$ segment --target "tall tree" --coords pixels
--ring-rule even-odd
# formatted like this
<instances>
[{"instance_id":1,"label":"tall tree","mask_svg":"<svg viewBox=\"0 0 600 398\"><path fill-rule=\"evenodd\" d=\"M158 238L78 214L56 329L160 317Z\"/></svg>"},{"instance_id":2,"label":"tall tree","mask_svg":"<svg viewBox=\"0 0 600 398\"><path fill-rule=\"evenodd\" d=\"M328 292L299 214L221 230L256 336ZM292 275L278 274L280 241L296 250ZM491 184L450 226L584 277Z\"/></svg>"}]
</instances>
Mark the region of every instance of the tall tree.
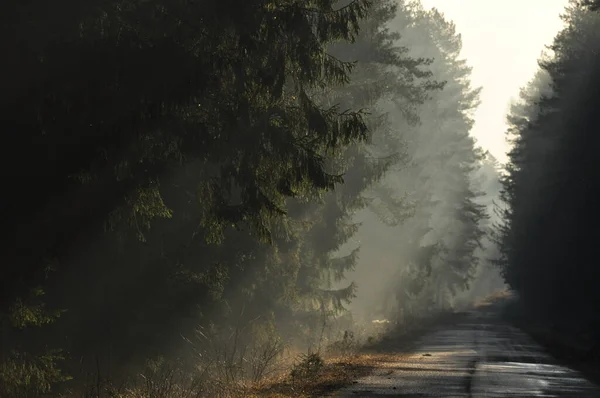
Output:
<instances>
[{"instance_id":1,"label":"tall tree","mask_svg":"<svg viewBox=\"0 0 600 398\"><path fill-rule=\"evenodd\" d=\"M583 2L571 1L563 17L565 28L559 32L550 48L552 52L539 61L541 69L521 94L521 102L511 109L508 134L513 143L503 184L502 222L498 230L501 252L500 265L508 284L519 294L521 301L533 317L556 325L556 329L580 334L582 330L590 336L598 336L599 326L596 315L598 309L595 284L598 274L597 269L590 260L595 254L592 248L598 234L589 227L600 217L593 199L594 185L600 178L593 161L598 143L597 135L598 121L594 106L598 99L600 53L599 14L590 10Z\"/></svg>"},{"instance_id":2,"label":"tall tree","mask_svg":"<svg viewBox=\"0 0 600 398\"><path fill-rule=\"evenodd\" d=\"M409 167L393 170L371 192L375 200L371 208L391 229L387 230L385 240L372 230L384 228L367 213L361 215L365 234L358 233L362 241L374 247L364 259L366 275L360 276L367 288L371 285L389 286L382 295L394 298L405 312L419 311L446 306L451 295L467 287L478 263L475 253L483 234L479 222L485 215L484 208L476 201L480 194L475 188L472 177L481 156L469 134L472 124L471 112L477 105L478 90L471 88L468 78L471 70L460 57L461 42L453 24L449 22L436 10L426 11L418 2L405 3L402 16L392 23L400 27L401 42L410 48L410 55L434 60L430 66L435 78L445 82L443 89L432 93L417 112L419 122L411 126L399 118L392 118L392 125L407 127L379 142L380 148L403 145L409 160ZM381 265L377 273L371 268L383 251L389 253L389 257L399 259ZM378 304L381 315L397 316L397 307L383 308ZM384 105L391 112L401 115L401 104L392 102Z\"/></svg>"},{"instance_id":3,"label":"tall tree","mask_svg":"<svg viewBox=\"0 0 600 398\"><path fill-rule=\"evenodd\" d=\"M327 171L326 162L340 147L367 139L367 128L360 113L317 105L317 93L328 86L346 84L353 65L327 55L327 45L333 41L354 40L369 4L366 0L353 0L338 10L335 1L180 3L159 1L88 2L49 8L43 1L4 5L3 38L20 38L7 44L18 63L7 63L10 72L2 77L2 118L7 132L1 166L5 185L13 190L4 199L3 223L14 235L2 241L0 286L2 326L2 361L13 360L9 349L22 343L63 341L72 355L104 351L110 360L126 361L133 353L162 340L170 321L197 323L199 314L220 313L215 302L229 307L235 291L252 285L254 298L270 272L291 273L282 262L279 268L268 269L274 263L261 261L277 253L261 246L286 233L286 199L307 200L332 189L343 178ZM44 340L19 329L48 321L55 314L43 312L40 285L45 285L48 307L68 310ZM17 161L23 165L18 175L10 170ZM285 292L284 282L276 288Z\"/></svg>"}]
</instances>

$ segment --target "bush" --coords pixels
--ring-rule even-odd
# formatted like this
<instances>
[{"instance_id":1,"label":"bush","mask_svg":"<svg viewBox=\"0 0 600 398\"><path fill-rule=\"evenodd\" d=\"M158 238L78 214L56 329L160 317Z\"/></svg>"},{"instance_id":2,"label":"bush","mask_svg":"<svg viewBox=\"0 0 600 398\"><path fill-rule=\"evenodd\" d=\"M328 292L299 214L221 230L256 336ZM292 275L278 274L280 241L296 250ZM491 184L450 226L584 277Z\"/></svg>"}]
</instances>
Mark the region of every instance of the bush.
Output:
<instances>
[{"instance_id":1,"label":"bush","mask_svg":"<svg viewBox=\"0 0 600 398\"><path fill-rule=\"evenodd\" d=\"M355 337L353 332L349 331L345 331L342 339L334 342L327 346L327 353L334 355L347 355L357 351L359 344L358 340Z\"/></svg>"},{"instance_id":2,"label":"bush","mask_svg":"<svg viewBox=\"0 0 600 398\"><path fill-rule=\"evenodd\" d=\"M323 369L325 364L321 356L317 353L311 353L307 354L303 354L299 356L300 361L294 365L290 373L291 378L294 380L300 380L317 377Z\"/></svg>"},{"instance_id":3,"label":"bush","mask_svg":"<svg viewBox=\"0 0 600 398\"><path fill-rule=\"evenodd\" d=\"M57 366L57 362L65 359L60 355L60 351L52 351L40 356L28 356L27 354L15 351L0 364L0 397L21 397L26 398L37 397L51 392L54 385L71 379L71 377L64 375Z\"/></svg>"}]
</instances>

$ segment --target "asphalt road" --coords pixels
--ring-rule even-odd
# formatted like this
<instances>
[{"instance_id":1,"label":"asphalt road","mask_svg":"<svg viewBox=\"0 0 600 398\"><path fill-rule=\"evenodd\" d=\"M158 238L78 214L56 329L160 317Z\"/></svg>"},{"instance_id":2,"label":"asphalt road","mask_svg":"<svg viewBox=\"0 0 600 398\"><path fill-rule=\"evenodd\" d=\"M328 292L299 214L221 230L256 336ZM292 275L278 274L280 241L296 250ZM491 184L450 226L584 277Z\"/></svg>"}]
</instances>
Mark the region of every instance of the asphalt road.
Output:
<instances>
[{"instance_id":1,"label":"asphalt road","mask_svg":"<svg viewBox=\"0 0 600 398\"><path fill-rule=\"evenodd\" d=\"M363 397L380 396L415 397L600 397L600 388L585 379L577 372L558 364L556 360L544 353L543 349L517 328L511 326L501 319L496 307L486 307L468 313L456 324L429 333L421 337L409 352L399 360L386 363L382 361L372 375L359 380L353 385L337 393L336 397Z\"/></svg>"}]
</instances>

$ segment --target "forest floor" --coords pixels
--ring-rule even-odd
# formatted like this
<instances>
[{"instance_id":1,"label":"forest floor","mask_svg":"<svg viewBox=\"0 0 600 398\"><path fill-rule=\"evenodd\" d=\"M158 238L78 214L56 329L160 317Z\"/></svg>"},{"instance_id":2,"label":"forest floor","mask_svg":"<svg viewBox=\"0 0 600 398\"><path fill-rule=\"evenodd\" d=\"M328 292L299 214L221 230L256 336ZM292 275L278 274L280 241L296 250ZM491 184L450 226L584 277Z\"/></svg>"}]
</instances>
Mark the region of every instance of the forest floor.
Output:
<instances>
[{"instance_id":1,"label":"forest floor","mask_svg":"<svg viewBox=\"0 0 600 398\"><path fill-rule=\"evenodd\" d=\"M271 398L328 396L345 387L357 383L357 380L371 374L378 369L384 367L386 363L399 362L409 353L412 347L420 337L434 329L457 322L465 315L460 313L449 313L425 320L408 328L393 331L374 343L365 345L352 354L337 356L325 357L322 369L313 376L295 379L286 374L278 378L269 380L243 392L244 397L264 397Z\"/></svg>"}]
</instances>

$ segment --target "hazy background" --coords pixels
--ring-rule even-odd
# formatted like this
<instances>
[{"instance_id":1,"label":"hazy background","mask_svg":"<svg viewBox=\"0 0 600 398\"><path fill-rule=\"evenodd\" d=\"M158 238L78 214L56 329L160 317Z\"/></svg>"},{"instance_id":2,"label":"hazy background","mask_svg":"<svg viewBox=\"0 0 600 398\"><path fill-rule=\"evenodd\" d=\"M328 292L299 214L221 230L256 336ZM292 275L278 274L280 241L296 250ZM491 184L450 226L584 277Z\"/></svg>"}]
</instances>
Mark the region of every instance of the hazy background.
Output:
<instances>
[{"instance_id":1,"label":"hazy background","mask_svg":"<svg viewBox=\"0 0 600 398\"><path fill-rule=\"evenodd\" d=\"M452 20L462 36L463 48L461 54L473 68L471 78L473 86L483 88L481 95L481 103L475 113L475 125L471 132L481 146L489 151L503 164L507 159L506 154L508 147L505 141L506 119L509 102L518 95L519 89L527 83L538 69L537 60L545 46L551 43L553 38L563 25L560 16L569 0L507 0L500 2L473 0L423 0L422 4L427 8L436 7L446 15L447 19Z\"/></svg>"}]
</instances>

